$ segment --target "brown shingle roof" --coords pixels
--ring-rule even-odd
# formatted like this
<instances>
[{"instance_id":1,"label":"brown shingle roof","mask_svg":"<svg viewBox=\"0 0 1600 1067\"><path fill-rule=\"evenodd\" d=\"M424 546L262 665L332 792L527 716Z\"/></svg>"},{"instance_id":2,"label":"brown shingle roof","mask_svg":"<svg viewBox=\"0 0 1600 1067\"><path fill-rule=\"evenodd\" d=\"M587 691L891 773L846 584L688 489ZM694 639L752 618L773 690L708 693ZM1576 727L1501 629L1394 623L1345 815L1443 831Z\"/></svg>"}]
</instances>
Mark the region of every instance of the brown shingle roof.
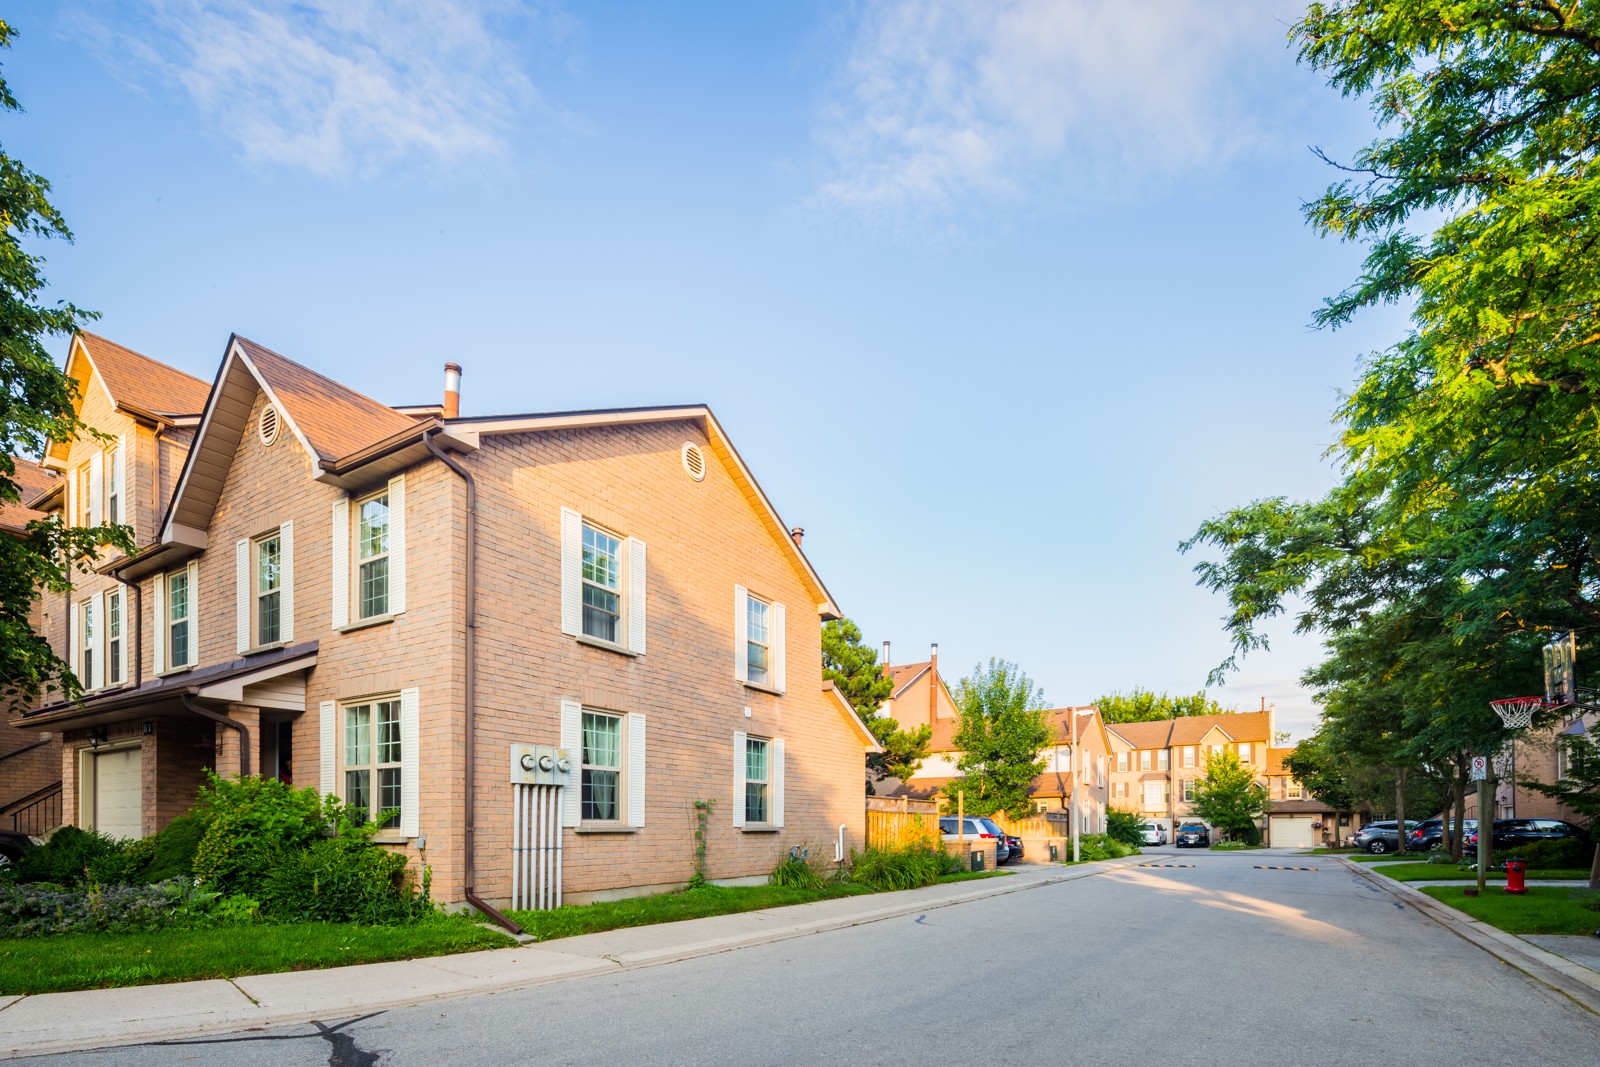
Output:
<instances>
[{"instance_id":1,"label":"brown shingle roof","mask_svg":"<svg viewBox=\"0 0 1600 1067\"><path fill-rule=\"evenodd\" d=\"M918 663L890 666L890 676L893 687L893 694L897 695L902 688L912 682L930 666L929 661Z\"/></svg>"},{"instance_id":2,"label":"brown shingle roof","mask_svg":"<svg viewBox=\"0 0 1600 1067\"><path fill-rule=\"evenodd\" d=\"M392 435L417 425L417 420L240 336L236 342L319 458L333 461Z\"/></svg>"},{"instance_id":3,"label":"brown shingle roof","mask_svg":"<svg viewBox=\"0 0 1600 1067\"><path fill-rule=\"evenodd\" d=\"M1265 712L1230 713L1182 717L1172 720L1173 730L1170 745L1195 745L1215 726L1237 741L1269 740L1269 714Z\"/></svg>"},{"instance_id":4,"label":"brown shingle roof","mask_svg":"<svg viewBox=\"0 0 1600 1067\"><path fill-rule=\"evenodd\" d=\"M1137 749L1157 749L1167 747L1171 733L1173 720L1157 720L1151 721L1128 723L1106 723L1107 730L1116 734Z\"/></svg>"},{"instance_id":5,"label":"brown shingle roof","mask_svg":"<svg viewBox=\"0 0 1600 1067\"><path fill-rule=\"evenodd\" d=\"M1291 748L1269 748L1265 774L1269 776L1277 776L1288 775L1292 773L1286 766L1286 758L1296 750Z\"/></svg>"},{"instance_id":6,"label":"brown shingle roof","mask_svg":"<svg viewBox=\"0 0 1600 1067\"><path fill-rule=\"evenodd\" d=\"M116 404L133 407L145 412L167 415L193 415L203 411L210 387L209 383L92 333L81 331L77 335Z\"/></svg>"}]
</instances>

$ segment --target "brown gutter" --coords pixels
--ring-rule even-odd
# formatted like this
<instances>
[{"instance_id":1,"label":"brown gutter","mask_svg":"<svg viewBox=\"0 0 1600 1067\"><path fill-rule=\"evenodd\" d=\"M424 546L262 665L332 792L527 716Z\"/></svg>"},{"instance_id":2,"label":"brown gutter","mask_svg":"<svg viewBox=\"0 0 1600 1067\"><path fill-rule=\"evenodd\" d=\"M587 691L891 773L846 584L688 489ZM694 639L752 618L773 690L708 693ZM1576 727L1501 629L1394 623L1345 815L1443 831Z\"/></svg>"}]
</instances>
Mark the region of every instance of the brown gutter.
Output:
<instances>
[{"instance_id":1,"label":"brown gutter","mask_svg":"<svg viewBox=\"0 0 1600 1067\"><path fill-rule=\"evenodd\" d=\"M334 459L320 461L318 466L322 471L335 475L341 475L384 456L397 452L426 438L431 438L433 433L443 428L442 423L438 418L430 418L418 422L348 455Z\"/></svg>"},{"instance_id":2,"label":"brown gutter","mask_svg":"<svg viewBox=\"0 0 1600 1067\"><path fill-rule=\"evenodd\" d=\"M513 934L524 934L523 928L477 895L475 887L475 708L477 599L476 595L477 499L475 479L462 465L439 448L434 439L437 428L424 436L423 440L430 453L461 478L465 484L467 519L465 542L465 600L463 746L465 754L464 783L464 853L463 866L464 896L468 903Z\"/></svg>"},{"instance_id":3,"label":"brown gutter","mask_svg":"<svg viewBox=\"0 0 1600 1067\"><path fill-rule=\"evenodd\" d=\"M250 776L250 754L251 734L249 728L241 722L204 707L194 702L187 692L179 692L178 697L180 702L186 710L223 726L234 730L240 734L240 778Z\"/></svg>"}]
</instances>

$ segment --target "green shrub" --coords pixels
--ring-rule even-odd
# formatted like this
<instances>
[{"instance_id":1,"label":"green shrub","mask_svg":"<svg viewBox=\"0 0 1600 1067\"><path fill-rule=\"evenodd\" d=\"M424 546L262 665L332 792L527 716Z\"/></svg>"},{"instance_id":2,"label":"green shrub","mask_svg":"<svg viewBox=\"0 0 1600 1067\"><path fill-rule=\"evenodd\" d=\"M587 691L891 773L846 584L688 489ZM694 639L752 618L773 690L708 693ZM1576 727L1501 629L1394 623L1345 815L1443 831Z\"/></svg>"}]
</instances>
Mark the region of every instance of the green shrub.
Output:
<instances>
[{"instance_id":1,"label":"green shrub","mask_svg":"<svg viewBox=\"0 0 1600 1067\"><path fill-rule=\"evenodd\" d=\"M1137 847L1143 843L1142 826L1146 820L1139 812L1109 806L1106 812L1107 831L1106 836L1123 843Z\"/></svg>"},{"instance_id":2,"label":"green shrub","mask_svg":"<svg viewBox=\"0 0 1600 1067\"><path fill-rule=\"evenodd\" d=\"M201 790L192 814L205 827L191 861L194 876L220 894L254 893L273 870L283 862L285 853L306 849L332 829L339 813L337 800L323 798L313 788L296 789L278 780L253 777L223 780L208 772L208 782Z\"/></svg>"},{"instance_id":3,"label":"green shrub","mask_svg":"<svg viewBox=\"0 0 1600 1067\"><path fill-rule=\"evenodd\" d=\"M1563 868L1587 868L1591 865L1596 845L1586 839L1569 838L1560 840L1535 841L1509 849L1494 857L1497 866L1502 866L1505 859L1522 859L1529 871Z\"/></svg>"},{"instance_id":4,"label":"green shrub","mask_svg":"<svg viewBox=\"0 0 1600 1067\"><path fill-rule=\"evenodd\" d=\"M149 857L142 871L143 881L153 883L176 877L193 877L195 856L208 826L193 813L180 816L152 838L145 839L149 844Z\"/></svg>"},{"instance_id":5,"label":"green shrub","mask_svg":"<svg viewBox=\"0 0 1600 1067\"><path fill-rule=\"evenodd\" d=\"M939 845L921 844L892 849L868 849L859 853L852 851L850 876L852 880L879 890L894 890L909 889L934 884L942 875L963 869L960 858L951 856Z\"/></svg>"},{"instance_id":6,"label":"green shrub","mask_svg":"<svg viewBox=\"0 0 1600 1067\"><path fill-rule=\"evenodd\" d=\"M74 826L63 826L55 831L46 844L27 850L13 866L15 879L18 883L48 883L67 888L79 888L91 881L99 883L119 883L125 862L124 856L129 844L92 831L87 831Z\"/></svg>"},{"instance_id":7,"label":"green shrub","mask_svg":"<svg viewBox=\"0 0 1600 1067\"><path fill-rule=\"evenodd\" d=\"M769 876L769 885L815 890L824 888L828 878L810 862L809 848L796 847L790 849L789 853L773 870Z\"/></svg>"},{"instance_id":8,"label":"green shrub","mask_svg":"<svg viewBox=\"0 0 1600 1067\"><path fill-rule=\"evenodd\" d=\"M1571 891L1571 896L1584 908L1595 911L1600 911L1600 890L1585 888L1578 888Z\"/></svg>"},{"instance_id":9,"label":"green shrub","mask_svg":"<svg viewBox=\"0 0 1600 1067\"><path fill-rule=\"evenodd\" d=\"M263 916L280 921L318 921L390 924L409 921L432 907L406 881L407 862L405 856L384 849L359 836L319 839L307 847L280 852L278 862L259 884L258 895Z\"/></svg>"},{"instance_id":10,"label":"green shrub","mask_svg":"<svg viewBox=\"0 0 1600 1067\"><path fill-rule=\"evenodd\" d=\"M1136 846L1119 841L1107 834L1079 835L1078 846L1080 862L1089 862L1126 857L1141 854L1141 850ZM1066 862L1071 863L1071 846L1069 842L1066 852Z\"/></svg>"},{"instance_id":11,"label":"green shrub","mask_svg":"<svg viewBox=\"0 0 1600 1067\"><path fill-rule=\"evenodd\" d=\"M1437 865L1449 865L1456 862L1449 851L1442 848L1435 848L1428 853L1426 860L1427 863Z\"/></svg>"}]
</instances>

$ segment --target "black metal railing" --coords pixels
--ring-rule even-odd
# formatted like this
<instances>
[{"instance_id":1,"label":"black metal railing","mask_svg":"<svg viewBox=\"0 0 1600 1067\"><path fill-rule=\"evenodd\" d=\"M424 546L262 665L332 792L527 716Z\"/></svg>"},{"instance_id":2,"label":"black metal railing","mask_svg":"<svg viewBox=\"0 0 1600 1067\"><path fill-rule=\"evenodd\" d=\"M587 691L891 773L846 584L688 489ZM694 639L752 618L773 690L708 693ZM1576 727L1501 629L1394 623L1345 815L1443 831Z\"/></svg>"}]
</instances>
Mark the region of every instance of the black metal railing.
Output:
<instances>
[{"instance_id":1,"label":"black metal railing","mask_svg":"<svg viewBox=\"0 0 1600 1067\"><path fill-rule=\"evenodd\" d=\"M38 836L61 824L62 800L62 783L58 781L0 808L0 818L9 817L11 830Z\"/></svg>"}]
</instances>

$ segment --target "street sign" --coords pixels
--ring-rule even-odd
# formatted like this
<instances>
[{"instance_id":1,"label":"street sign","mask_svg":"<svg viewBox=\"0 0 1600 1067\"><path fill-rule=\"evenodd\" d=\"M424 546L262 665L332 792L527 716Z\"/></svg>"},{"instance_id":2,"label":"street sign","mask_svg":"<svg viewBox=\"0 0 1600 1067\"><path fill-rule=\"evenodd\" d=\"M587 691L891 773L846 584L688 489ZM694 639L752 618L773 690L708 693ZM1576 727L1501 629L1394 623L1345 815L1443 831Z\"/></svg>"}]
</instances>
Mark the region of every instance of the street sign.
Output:
<instances>
[{"instance_id":1,"label":"street sign","mask_svg":"<svg viewBox=\"0 0 1600 1067\"><path fill-rule=\"evenodd\" d=\"M1473 756L1471 762L1471 781L1483 781L1488 779L1489 758L1485 756Z\"/></svg>"}]
</instances>

